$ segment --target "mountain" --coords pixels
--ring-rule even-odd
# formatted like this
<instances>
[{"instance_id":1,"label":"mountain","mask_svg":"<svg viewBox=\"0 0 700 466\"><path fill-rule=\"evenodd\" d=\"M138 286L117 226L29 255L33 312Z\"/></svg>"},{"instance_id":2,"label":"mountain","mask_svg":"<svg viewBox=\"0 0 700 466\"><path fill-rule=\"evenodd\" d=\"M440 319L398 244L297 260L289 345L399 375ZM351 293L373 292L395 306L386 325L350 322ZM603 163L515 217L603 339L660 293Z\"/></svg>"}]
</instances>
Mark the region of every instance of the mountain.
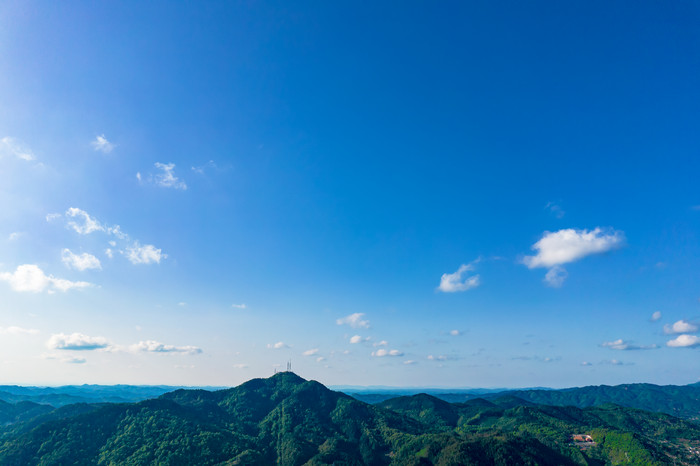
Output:
<instances>
[{"instance_id":1,"label":"mountain","mask_svg":"<svg viewBox=\"0 0 700 466\"><path fill-rule=\"evenodd\" d=\"M477 398L496 400L502 405L507 402L507 397L514 397L515 404L522 404L526 402L558 406L573 406L581 408L591 407L611 403L627 407L669 414L691 420L700 420L700 383L682 386L668 385L664 386L638 383L613 386L602 385L563 389L544 389L494 390L472 390L450 391L443 389L427 389L422 392L451 403L460 403ZM374 404L379 404L397 397L413 395L419 393L414 390L376 391L355 389L347 393L359 400Z\"/></svg>"},{"instance_id":2,"label":"mountain","mask_svg":"<svg viewBox=\"0 0 700 466\"><path fill-rule=\"evenodd\" d=\"M496 398L508 395L536 404L541 404L561 406L574 406L582 408L612 403L622 406L650 411L670 414L678 417L695 420L700 420L700 384L693 384L684 386L644 384L627 384L615 386L591 386L558 390L520 390L484 395L488 399Z\"/></svg>"},{"instance_id":3,"label":"mountain","mask_svg":"<svg viewBox=\"0 0 700 466\"><path fill-rule=\"evenodd\" d=\"M76 403L98 403L109 402L114 403L135 402L157 397L163 394L184 387L116 385L111 386L99 385L73 385L57 387L27 387L12 385L0 385L0 401L11 403L16 403L20 401L29 401L41 404L48 404L55 407Z\"/></svg>"},{"instance_id":4,"label":"mountain","mask_svg":"<svg viewBox=\"0 0 700 466\"><path fill-rule=\"evenodd\" d=\"M174 390L154 399L134 403L74 404L47 412L34 413L25 405L27 418L15 417L13 423L0 428L0 465L105 464L291 465L314 464L362 465L366 464L427 465L431 464L556 465L616 464L628 460L636 464L698 464L700 426L668 415L610 405L592 408L543 406L510 395L490 400L480 398L454 404L426 394L394 398L373 406L286 371L265 379L254 379L234 388L223 390ZM573 445L571 439L573 434L591 434L596 444Z\"/></svg>"}]
</instances>

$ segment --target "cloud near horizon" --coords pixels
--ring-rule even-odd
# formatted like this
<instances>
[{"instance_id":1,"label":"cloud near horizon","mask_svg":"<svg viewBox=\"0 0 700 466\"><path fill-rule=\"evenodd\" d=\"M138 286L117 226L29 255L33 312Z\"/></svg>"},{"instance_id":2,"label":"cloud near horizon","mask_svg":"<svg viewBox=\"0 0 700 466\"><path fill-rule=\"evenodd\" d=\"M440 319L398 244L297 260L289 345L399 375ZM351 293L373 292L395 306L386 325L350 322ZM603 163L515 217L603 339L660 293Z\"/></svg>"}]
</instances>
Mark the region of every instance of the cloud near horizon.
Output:
<instances>
[{"instance_id":1,"label":"cloud near horizon","mask_svg":"<svg viewBox=\"0 0 700 466\"><path fill-rule=\"evenodd\" d=\"M88 351L108 348L111 344L103 337L93 337L85 335L81 333L73 333L69 335L67 334L61 333L59 334L53 334L49 339L46 344L48 348L58 350L65 350Z\"/></svg>"},{"instance_id":2,"label":"cloud near horizon","mask_svg":"<svg viewBox=\"0 0 700 466\"><path fill-rule=\"evenodd\" d=\"M630 342L619 339L611 342L604 342L599 346L615 350L629 351L634 350L647 350L660 348L656 344L646 345L635 345Z\"/></svg>"},{"instance_id":3,"label":"cloud near horizon","mask_svg":"<svg viewBox=\"0 0 700 466\"><path fill-rule=\"evenodd\" d=\"M157 341L151 340L142 341L130 346L130 350L134 352L165 353L163 354L186 354L193 355L202 353L201 348L194 346L181 346L167 345Z\"/></svg>"}]
</instances>

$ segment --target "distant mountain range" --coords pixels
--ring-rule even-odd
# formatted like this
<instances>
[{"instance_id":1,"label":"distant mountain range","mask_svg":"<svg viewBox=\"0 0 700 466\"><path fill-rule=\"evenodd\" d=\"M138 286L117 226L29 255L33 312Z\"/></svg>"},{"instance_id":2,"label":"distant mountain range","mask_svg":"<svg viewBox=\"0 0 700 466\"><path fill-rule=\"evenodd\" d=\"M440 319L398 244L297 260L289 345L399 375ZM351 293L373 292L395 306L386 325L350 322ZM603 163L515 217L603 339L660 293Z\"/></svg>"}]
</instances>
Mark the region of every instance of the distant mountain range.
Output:
<instances>
[{"instance_id":1,"label":"distant mountain range","mask_svg":"<svg viewBox=\"0 0 700 466\"><path fill-rule=\"evenodd\" d=\"M181 389L164 393L156 398L132 403L75 403L56 408L27 401L0 404L0 465L114 464L281 465L323 464L364 465L423 465L438 464L511 465L700 464L700 424L663 413L657 413L609 404L586 408L542 405L525 398L540 396L539 389L524 398L520 391L452 403L427 394L397 397L372 405L285 371L266 379L254 379L234 388L214 391Z\"/></svg>"},{"instance_id":2,"label":"distant mountain range","mask_svg":"<svg viewBox=\"0 0 700 466\"><path fill-rule=\"evenodd\" d=\"M454 403L464 402L476 398L492 399L510 395L531 403L558 406L572 406L583 408L611 403L627 407L665 413L690 420L700 420L700 383L682 386L669 385L663 386L642 383L611 386L606 385L564 389L482 390L425 390L424 392L446 401ZM361 391L350 391L350 395L358 399L372 404L376 404L399 396L406 395L406 391L387 389L375 392L369 390ZM408 390L411 395L419 392L415 390Z\"/></svg>"}]
</instances>

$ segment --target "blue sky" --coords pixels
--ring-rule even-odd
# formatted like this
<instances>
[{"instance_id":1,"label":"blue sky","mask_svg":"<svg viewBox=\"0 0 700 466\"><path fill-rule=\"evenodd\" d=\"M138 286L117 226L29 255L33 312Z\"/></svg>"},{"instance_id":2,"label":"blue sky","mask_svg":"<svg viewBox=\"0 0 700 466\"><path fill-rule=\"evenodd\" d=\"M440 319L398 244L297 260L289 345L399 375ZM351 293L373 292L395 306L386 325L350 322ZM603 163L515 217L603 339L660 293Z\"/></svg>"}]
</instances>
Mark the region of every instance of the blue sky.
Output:
<instances>
[{"instance_id":1,"label":"blue sky","mask_svg":"<svg viewBox=\"0 0 700 466\"><path fill-rule=\"evenodd\" d=\"M0 361L3 384L115 383L229 385L268 375L291 359L298 374L327 384L468 387L566 386L639 382L686 384L699 381L700 312L698 154L700 8L694 2L230 2L179 4L160 2L28 2L0 4Z\"/></svg>"}]
</instances>

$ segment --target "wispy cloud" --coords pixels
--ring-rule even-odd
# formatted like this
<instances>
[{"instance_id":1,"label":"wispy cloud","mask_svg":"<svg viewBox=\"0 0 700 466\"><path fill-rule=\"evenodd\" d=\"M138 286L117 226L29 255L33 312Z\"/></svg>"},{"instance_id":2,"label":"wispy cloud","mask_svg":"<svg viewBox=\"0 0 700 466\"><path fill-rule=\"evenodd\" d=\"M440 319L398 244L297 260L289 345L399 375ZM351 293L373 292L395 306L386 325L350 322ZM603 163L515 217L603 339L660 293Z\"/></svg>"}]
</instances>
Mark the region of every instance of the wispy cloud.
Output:
<instances>
[{"instance_id":1,"label":"wispy cloud","mask_svg":"<svg viewBox=\"0 0 700 466\"><path fill-rule=\"evenodd\" d=\"M39 330L35 329L29 329L16 326L12 326L8 327L0 327L0 334L21 335L23 334L28 335L34 335L39 333Z\"/></svg>"},{"instance_id":2,"label":"wispy cloud","mask_svg":"<svg viewBox=\"0 0 700 466\"><path fill-rule=\"evenodd\" d=\"M354 313L344 317L336 320L337 325L348 325L353 328L369 328L369 320L364 320L363 318L365 314L363 313Z\"/></svg>"},{"instance_id":3,"label":"wispy cloud","mask_svg":"<svg viewBox=\"0 0 700 466\"><path fill-rule=\"evenodd\" d=\"M96 232L101 232L121 241L125 248L118 251L123 255L133 264L145 264L160 263L161 260L167 258L167 254L164 254L161 249L149 244L142 245L138 240L131 239L128 234L122 231L119 225L110 226L101 222L83 210L75 207L71 207L65 212L66 226L81 235L87 235ZM117 241L111 240L109 242L110 248L105 249L105 254L111 259L114 254L114 249L117 245ZM62 218L61 214L50 214L46 218L49 222ZM99 262L95 256L89 256L95 259L90 263L94 264Z\"/></svg>"},{"instance_id":4,"label":"wispy cloud","mask_svg":"<svg viewBox=\"0 0 700 466\"><path fill-rule=\"evenodd\" d=\"M310 349L303 352L302 355L305 356L312 356L318 353L319 351L318 347L313 349Z\"/></svg>"},{"instance_id":5,"label":"wispy cloud","mask_svg":"<svg viewBox=\"0 0 700 466\"><path fill-rule=\"evenodd\" d=\"M62 356L54 354L44 354L40 357L43 359L50 360L57 360L63 363L70 364L83 364L87 362L86 358L66 356Z\"/></svg>"},{"instance_id":6,"label":"wispy cloud","mask_svg":"<svg viewBox=\"0 0 700 466\"><path fill-rule=\"evenodd\" d=\"M619 339L614 341L602 343L600 346L614 350L630 351L631 350L642 350L657 349L658 345L654 344L648 345L636 345L631 342Z\"/></svg>"},{"instance_id":7,"label":"wispy cloud","mask_svg":"<svg viewBox=\"0 0 700 466\"><path fill-rule=\"evenodd\" d=\"M143 264L160 263L161 259L167 258L167 255L162 253L162 250L152 245L147 244L142 246L138 241L134 241L131 245L127 246L125 255L132 264Z\"/></svg>"},{"instance_id":8,"label":"wispy cloud","mask_svg":"<svg viewBox=\"0 0 700 466\"><path fill-rule=\"evenodd\" d=\"M76 289L89 287L93 284L82 281L71 281L64 279L57 278L52 275L46 275L37 265L31 264L25 264L17 267L13 273L8 272L0 273L0 280L8 282L11 287L14 291L39 293L45 291L52 293L56 291L66 292L71 289Z\"/></svg>"},{"instance_id":9,"label":"wispy cloud","mask_svg":"<svg viewBox=\"0 0 700 466\"><path fill-rule=\"evenodd\" d=\"M109 343L104 337L92 337L80 333L66 334L61 333L59 334L53 334L49 339L46 344L48 348L58 350L71 350L86 351L104 349L111 345Z\"/></svg>"},{"instance_id":10,"label":"wispy cloud","mask_svg":"<svg viewBox=\"0 0 700 466\"><path fill-rule=\"evenodd\" d=\"M20 232L12 232L8 237L8 241L14 241L20 238L24 233Z\"/></svg>"},{"instance_id":11,"label":"wispy cloud","mask_svg":"<svg viewBox=\"0 0 700 466\"><path fill-rule=\"evenodd\" d=\"M604 360L600 362L600 364L607 365L623 366L627 366L634 365L634 363L623 362L619 360L615 359L612 359L608 360Z\"/></svg>"},{"instance_id":12,"label":"wispy cloud","mask_svg":"<svg viewBox=\"0 0 700 466\"><path fill-rule=\"evenodd\" d=\"M26 161L31 161L35 159L35 157L32 151L22 143L11 137L3 137L0 141L0 158L4 155L13 156Z\"/></svg>"},{"instance_id":13,"label":"wispy cloud","mask_svg":"<svg viewBox=\"0 0 700 466\"><path fill-rule=\"evenodd\" d=\"M177 346L164 344L160 342L152 340L145 341L142 341L130 346L130 350L134 352L162 353L165 354L186 354L193 355L202 353L201 348L194 346Z\"/></svg>"},{"instance_id":14,"label":"wispy cloud","mask_svg":"<svg viewBox=\"0 0 700 466\"><path fill-rule=\"evenodd\" d=\"M610 229L603 229L598 227L592 230L561 229L555 232L545 232L540 240L533 245L532 249L538 252L533 256L525 256L522 261L529 269L542 267L550 269L545 278L545 284L556 287L561 286L566 278L566 272L561 266L581 259L590 255L603 253L621 247L626 240L623 232Z\"/></svg>"},{"instance_id":15,"label":"wispy cloud","mask_svg":"<svg viewBox=\"0 0 700 466\"><path fill-rule=\"evenodd\" d=\"M449 335L454 336L458 336L462 335L462 332L460 330L454 329L450 331L449 330Z\"/></svg>"},{"instance_id":16,"label":"wispy cloud","mask_svg":"<svg viewBox=\"0 0 700 466\"><path fill-rule=\"evenodd\" d=\"M650 319L651 322L655 322L661 319L662 318L662 314L661 311L655 311L652 315Z\"/></svg>"},{"instance_id":17,"label":"wispy cloud","mask_svg":"<svg viewBox=\"0 0 700 466\"><path fill-rule=\"evenodd\" d=\"M554 202L548 202L545 207L545 209L549 211L554 216L559 219L563 218L565 216L565 212L561 207L560 205Z\"/></svg>"},{"instance_id":18,"label":"wispy cloud","mask_svg":"<svg viewBox=\"0 0 700 466\"><path fill-rule=\"evenodd\" d=\"M477 259L468 264L462 264L455 273L446 273L441 276L440 284L437 289L442 292L450 293L466 291L478 287L480 284L480 277L478 274L462 279L464 273L475 270L475 266L481 259Z\"/></svg>"},{"instance_id":19,"label":"wispy cloud","mask_svg":"<svg viewBox=\"0 0 700 466\"><path fill-rule=\"evenodd\" d=\"M404 353L398 350L394 349L390 350L384 349L379 349L371 353L371 356L376 357L398 357L403 356Z\"/></svg>"},{"instance_id":20,"label":"wispy cloud","mask_svg":"<svg viewBox=\"0 0 700 466\"><path fill-rule=\"evenodd\" d=\"M161 170L161 173L155 175L154 180L155 184L161 187L186 190L187 186L185 182L174 175L175 164L171 163L166 164L157 162L155 163L155 167Z\"/></svg>"},{"instance_id":21,"label":"wispy cloud","mask_svg":"<svg viewBox=\"0 0 700 466\"><path fill-rule=\"evenodd\" d=\"M545 275L544 281L546 285L554 288L558 288L562 286L568 276L568 272L564 268L560 266L555 266L550 268Z\"/></svg>"},{"instance_id":22,"label":"wispy cloud","mask_svg":"<svg viewBox=\"0 0 700 466\"><path fill-rule=\"evenodd\" d=\"M289 348L290 346L281 341L280 341L273 344L267 344L267 348L270 349L280 349Z\"/></svg>"},{"instance_id":23,"label":"wispy cloud","mask_svg":"<svg viewBox=\"0 0 700 466\"><path fill-rule=\"evenodd\" d=\"M67 226L79 234L86 235L96 231L108 232L108 229L86 212L78 208L72 207L66 211L66 217L71 218L76 220L67 220ZM49 222L49 215L53 219L61 216L59 214L50 214L46 217Z\"/></svg>"},{"instance_id":24,"label":"wispy cloud","mask_svg":"<svg viewBox=\"0 0 700 466\"><path fill-rule=\"evenodd\" d=\"M96 136L95 140L91 142L91 144L95 151L99 151L105 153L109 153L116 147L113 143L109 142L103 134Z\"/></svg>"},{"instance_id":25,"label":"wispy cloud","mask_svg":"<svg viewBox=\"0 0 700 466\"><path fill-rule=\"evenodd\" d=\"M101 269L101 264L98 258L88 253L76 254L67 249L62 249L62 262L68 267L77 270L82 271L90 269Z\"/></svg>"},{"instance_id":26,"label":"wispy cloud","mask_svg":"<svg viewBox=\"0 0 700 466\"><path fill-rule=\"evenodd\" d=\"M208 162L202 165L197 167L193 166L191 168L192 171L199 174L204 174L207 169L216 169L217 167L216 163L212 160L209 160Z\"/></svg>"},{"instance_id":27,"label":"wispy cloud","mask_svg":"<svg viewBox=\"0 0 700 466\"><path fill-rule=\"evenodd\" d=\"M232 308L241 309L245 309L247 308L246 304L242 303L240 304L232 304L231 306Z\"/></svg>"},{"instance_id":28,"label":"wispy cloud","mask_svg":"<svg viewBox=\"0 0 700 466\"><path fill-rule=\"evenodd\" d=\"M417 364L417 361L413 360L406 360L402 362L404 363L402 364L407 365L413 365Z\"/></svg>"},{"instance_id":29,"label":"wispy cloud","mask_svg":"<svg viewBox=\"0 0 700 466\"><path fill-rule=\"evenodd\" d=\"M664 333L668 334L696 333L699 329L698 325L689 322L685 320L680 320L670 325L668 324L664 326Z\"/></svg>"}]
</instances>

